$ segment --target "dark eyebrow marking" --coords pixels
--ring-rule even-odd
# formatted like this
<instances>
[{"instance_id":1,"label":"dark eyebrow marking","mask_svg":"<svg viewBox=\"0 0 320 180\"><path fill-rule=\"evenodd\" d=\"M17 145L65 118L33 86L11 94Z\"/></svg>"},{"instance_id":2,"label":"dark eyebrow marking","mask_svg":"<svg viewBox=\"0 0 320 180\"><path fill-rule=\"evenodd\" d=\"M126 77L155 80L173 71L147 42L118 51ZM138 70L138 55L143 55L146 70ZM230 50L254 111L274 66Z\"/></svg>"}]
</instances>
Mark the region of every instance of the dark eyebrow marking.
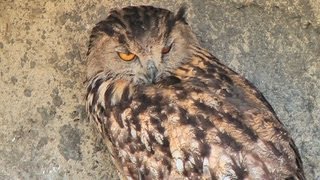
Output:
<instances>
[{"instance_id":1,"label":"dark eyebrow marking","mask_svg":"<svg viewBox=\"0 0 320 180\"><path fill-rule=\"evenodd\" d=\"M118 37L118 42L121 44L126 44L126 39L124 35L122 34L121 33Z\"/></svg>"}]
</instances>

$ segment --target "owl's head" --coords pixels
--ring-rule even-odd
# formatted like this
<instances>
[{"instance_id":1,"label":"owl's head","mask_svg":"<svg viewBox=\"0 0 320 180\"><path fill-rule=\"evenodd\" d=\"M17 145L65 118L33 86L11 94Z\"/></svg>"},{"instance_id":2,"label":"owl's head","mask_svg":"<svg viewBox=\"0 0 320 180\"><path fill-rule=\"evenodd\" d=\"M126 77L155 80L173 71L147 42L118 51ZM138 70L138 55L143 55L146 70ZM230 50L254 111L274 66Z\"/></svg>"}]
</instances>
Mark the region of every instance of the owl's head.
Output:
<instances>
[{"instance_id":1,"label":"owl's head","mask_svg":"<svg viewBox=\"0 0 320 180\"><path fill-rule=\"evenodd\" d=\"M185 8L181 8L176 14L164 9L147 6L131 6L118 10L112 10L107 18L96 25L93 29L90 37L90 41L88 53L88 68L87 75L89 79L99 72L103 72L119 79L127 80L135 84L144 84L155 83L159 80L168 76L177 68L190 59L192 50L190 46L198 45L196 38L191 29L188 25L185 18Z\"/></svg>"}]
</instances>

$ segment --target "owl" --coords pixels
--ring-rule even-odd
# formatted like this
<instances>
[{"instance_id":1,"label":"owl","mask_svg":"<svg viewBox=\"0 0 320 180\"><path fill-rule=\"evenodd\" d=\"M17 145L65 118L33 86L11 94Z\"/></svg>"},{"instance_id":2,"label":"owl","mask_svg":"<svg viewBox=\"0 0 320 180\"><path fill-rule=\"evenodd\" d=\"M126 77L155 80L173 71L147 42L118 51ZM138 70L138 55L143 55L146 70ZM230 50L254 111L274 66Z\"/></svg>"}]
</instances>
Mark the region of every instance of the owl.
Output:
<instances>
[{"instance_id":1,"label":"owl","mask_svg":"<svg viewBox=\"0 0 320 180\"><path fill-rule=\"evenodd\" d=\"M186 8L181 8L175 13L165 9L148 6L131 6L120 9L112 10L106 19L96 24L91 33L87 58L87 84L86 107L90 119L94 122L108 149L121 179L305 179L301 159L293 141L271 107L263 96L251 83L223 64L200 45L186 20Z\"/></svg>"}]
</instances>

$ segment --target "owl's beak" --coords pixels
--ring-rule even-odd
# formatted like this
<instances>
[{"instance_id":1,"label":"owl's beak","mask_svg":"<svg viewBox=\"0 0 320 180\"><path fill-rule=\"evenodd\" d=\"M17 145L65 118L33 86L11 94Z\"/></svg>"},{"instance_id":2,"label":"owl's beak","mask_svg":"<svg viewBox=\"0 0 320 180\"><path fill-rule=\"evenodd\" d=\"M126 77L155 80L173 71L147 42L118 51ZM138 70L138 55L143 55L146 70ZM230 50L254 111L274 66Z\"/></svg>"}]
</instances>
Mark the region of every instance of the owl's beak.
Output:
<instances>
[{"instance_id":1,"label":"owl's beak","mask_svg":"<svg viewBox=\"0 0 320 180\"><path fill-rule=\"evenodd\" d=\"M137 71L135 78L134 77L134 82L138 84L151 84L149 83L155 84L156 82L156 78L157 78L159 73L158 72L158 68L156 66L154 61L153 60L149 60L144 63L146 64L142 64L142 68L138 70L140 71L138 73Z\"/></svg>"},{"instance_id":2,"label":"owl's beak","mask_svg":"<svg viewBox=\"0 0 320 180\"><path fill-rule=\"evenodd\" d=\"M158 72L158 70L154 62L155 61L149 60L148 59L147 66L147 72L146 77L150 83L155 83L155 80L157 76Z\"/></svg>"}]
</instances>

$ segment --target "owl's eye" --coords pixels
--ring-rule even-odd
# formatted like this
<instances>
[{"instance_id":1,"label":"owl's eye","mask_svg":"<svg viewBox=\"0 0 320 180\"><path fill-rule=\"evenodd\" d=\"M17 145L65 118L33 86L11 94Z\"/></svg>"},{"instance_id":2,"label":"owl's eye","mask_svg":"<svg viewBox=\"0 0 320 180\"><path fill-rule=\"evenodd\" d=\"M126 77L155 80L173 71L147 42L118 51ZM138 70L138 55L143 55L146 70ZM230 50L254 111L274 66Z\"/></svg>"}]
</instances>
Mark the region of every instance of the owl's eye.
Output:
<instances>
[{"instance_id":1,"label":"owl's eye","mask_svg":"<svg viewBox=\"0 0 320 180\"><path fill-rule=\"evenodd\" d=\"M136 55L132 53L129 52L127 53L118 52L118 55L122 60L127 61L131 61L135 59Z\"/></svg>"},{"instance_id":2,"label":"owl's eye","mask_svg":"<svg viewBox=\"0 0 320 180\"><path fill-rule=\"evenodd\" d=\"M171 45L164 47L161 52L162 54L166 54L170 52L172 45L171 43Z\"/></svg>"}]
</instances>

